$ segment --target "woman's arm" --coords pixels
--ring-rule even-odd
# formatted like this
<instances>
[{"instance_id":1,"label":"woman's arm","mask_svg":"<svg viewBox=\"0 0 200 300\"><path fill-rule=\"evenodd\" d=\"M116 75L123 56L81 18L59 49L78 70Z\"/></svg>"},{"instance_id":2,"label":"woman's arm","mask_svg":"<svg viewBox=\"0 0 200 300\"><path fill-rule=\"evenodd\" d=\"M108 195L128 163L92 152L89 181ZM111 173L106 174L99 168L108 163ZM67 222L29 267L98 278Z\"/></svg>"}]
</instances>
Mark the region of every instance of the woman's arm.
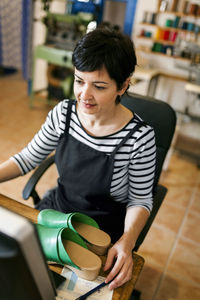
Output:
<instances>
[{"instance_id":1,"label":"woman's arm","mask_svg":"<svg viewBox=\"0 0 200 300\"><path fill-rule=\"evenodd\" d=\"M17 165L12 159L9 159L1 164L0 165L0 182L4 182L13 179L22 175L20 168Z\"/></svg>"},{"instance_id":2,"label":"woman's arm","mask_svg":"<svg viewBox=\"0 0 200 300\"><path fill-rule=\"evenodd\" d=\"M109 288L112 289L116 288L120 286L131 279L132 275L133 262L132 255L132 251L134 247L138 237L144 226L149 216L148 210L143 207L135 206L137 207L128 207L125 219L124 233L118 241L109 249L107 258L106 263L104 269L106 271L111 268L112 268L106 279L106 283L110 281L116 276L116 278L109 284Z\"/></svg>"},{"instance_id":3,"label":"woman's arm","mask_svg":"<svg viewBox=\"0 0 200 300\"><path fill-rule=\"evenodd\" d=\"M63 119L66 115L65 114L67 110L67 102L65 102L65 107L63 108L64 101L60 102L49 112L45 121L38 132L37 132L33 138L24 149L23 149L18 153L13 156L13 159L21 170L23 176L24 175L32 170L38 166L50 153L56 149L61 134L63 130L62 125Z\"/></svg>"},{"instance_id":4,"label":"woman's arm","mask_svg":"<svg viewBox=\"0 0 200 300\"><path fill-rule=\"evenodd\" d=\"M0 165L0 182L4 182L15 178L19 176L24 175L33 169L43 161L56 147L58 143L59 138L62 132L60 125L63 121L62 118L66 115L67 107L67 102L62 101L57 104L48 114L46 120L39 130L35 135L28 145L20 152L16 154L11 158L1 164Z\"/></svg>"},{"instance_id":5,"label":"woman's arm","mask_svg":"<svg viewBox=\"0 0 200 300\"><path fill-rule=\"evenodd\" d=\"M133 146L135 148L134 155L129 164L129 189L127 203L127 209L124 224L124 232L120 239L115 243L108 253L107 260L105 266L105 270L111 269L111 270L106 279L106 283L110 281L116 276L116 277L109 285L110 289L116 288L131 279L133 266L132 251L134 248L138 237L148 219L152 206L152 191L154 179L155 165L155 153L156 151L154 133L149 127L146 127L144 133L142 131L140 136Z\"/></svg>"}]
</instances>

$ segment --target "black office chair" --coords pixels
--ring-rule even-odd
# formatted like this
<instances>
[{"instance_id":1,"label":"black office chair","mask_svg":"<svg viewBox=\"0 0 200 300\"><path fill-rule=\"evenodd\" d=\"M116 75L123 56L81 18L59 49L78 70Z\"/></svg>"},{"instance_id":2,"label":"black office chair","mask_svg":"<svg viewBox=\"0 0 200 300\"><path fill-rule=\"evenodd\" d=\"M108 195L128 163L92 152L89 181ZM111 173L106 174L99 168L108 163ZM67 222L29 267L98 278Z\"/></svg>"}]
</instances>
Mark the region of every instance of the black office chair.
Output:
<instances>
[{"instance_id":1,"label":"black office chair","mask_svg":"<svg viewBox=\"0 0 200 300\"><path fill-rule=\"evenodd\" d=\"M154 186L154 190L153 209L147 222L145 226L140 234L138 238L135 246L134 251L137 251L139 247L142 243L158 211L162 203L167 192L167 188L159 184L159 180L165 158L170 147L171 143L174 133L176 125L176 115L174 110L166 103L162 101L152 98L135 94L126 94L122 96L121 103L132 111L137 113L144 121L154 128L155 132L157 152L156 168ZM54 162L54 155L46 159L36 170L27 183L24 189L22 194L24 199L26 200L30 197L32 197L35 205L41 200L36 190L36 186L38 182L41 177L45 172Z\"/></svg>"}]
</instances>

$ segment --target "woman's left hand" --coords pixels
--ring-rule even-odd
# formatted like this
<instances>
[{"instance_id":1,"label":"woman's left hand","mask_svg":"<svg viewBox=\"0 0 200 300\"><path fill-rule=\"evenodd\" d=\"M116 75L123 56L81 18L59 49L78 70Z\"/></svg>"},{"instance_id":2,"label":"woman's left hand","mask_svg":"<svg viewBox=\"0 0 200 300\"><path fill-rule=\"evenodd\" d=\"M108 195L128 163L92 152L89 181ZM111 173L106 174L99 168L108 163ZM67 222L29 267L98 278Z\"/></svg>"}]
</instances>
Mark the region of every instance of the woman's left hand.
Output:
<instances>
[{"instance_id":1,"label":"woman's left hand","mask_svg":"<svg viewBox=\"0 0 200 300\"><path fill-rule=\"evenodd\" d=\"M109 249L105 266L104 267L104 271L111 269L105 281L106 283L110 282L109 288L112 289L119 287L132 278L133 263L132 250L134 249L137 239L149 216L149 212L145 208L141 207L137 207L131 206L133 207L128 208L126 213L125 222L124 232L120 239Z\"/></svg>"},{"instance_id":2,"label":"woman's left hand","mask_svg":"<svg viewBox=\"0 0 200 300\"><path fill-rule=\"evenodd\" d=\"M132 254L132 248L124 237L123 236L109 249L106 262L104 267L104 271L105 271L109 270L112 266L112 268L105 281L106 283L112 281L109 285L109 289L113 289L119 287L132 278L133 261Z\"/></svg>"}]
</instances>

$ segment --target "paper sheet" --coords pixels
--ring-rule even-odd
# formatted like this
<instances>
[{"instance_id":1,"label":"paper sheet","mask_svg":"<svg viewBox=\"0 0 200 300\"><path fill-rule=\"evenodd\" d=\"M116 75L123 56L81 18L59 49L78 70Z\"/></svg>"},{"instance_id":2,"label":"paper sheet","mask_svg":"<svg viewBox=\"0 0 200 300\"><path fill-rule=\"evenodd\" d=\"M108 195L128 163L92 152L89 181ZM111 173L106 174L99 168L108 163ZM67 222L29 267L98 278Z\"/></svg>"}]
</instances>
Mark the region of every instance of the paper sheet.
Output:
<instances>
[{"instance_id":1,"label":"paper sheet","mask_svg":"<svg viewBox=\"0 0 200 300\"><path fill-rule=\"evenodd\" d=\"M74 300L84 294L98 285L104 281L105 279L104 277L98 276L96 280L92 281L88 281L80 278L74 273L68 269L67 268L63 268L62 274L66 279L59 287L57 290L57 295L56 300ZM88 297L87 299L90 300L110 300L112 299L113 291L109 291L108 286L104 287Z\"/></svg>"}]
</instances>

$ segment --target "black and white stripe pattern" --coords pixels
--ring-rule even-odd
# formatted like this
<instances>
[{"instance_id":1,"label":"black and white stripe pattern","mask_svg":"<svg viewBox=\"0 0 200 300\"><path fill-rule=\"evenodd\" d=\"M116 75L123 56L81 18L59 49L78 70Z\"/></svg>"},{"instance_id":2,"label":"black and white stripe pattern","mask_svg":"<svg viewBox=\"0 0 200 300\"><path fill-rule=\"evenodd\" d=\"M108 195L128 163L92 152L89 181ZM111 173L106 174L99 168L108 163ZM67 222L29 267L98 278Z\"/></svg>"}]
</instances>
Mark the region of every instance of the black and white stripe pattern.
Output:
<instances>
[{"instance_id":1,"label":"black and white stripe pattern","mask_svg":"<svg viewBox=\"0 0 200 300\"><path fill-rule=\"evenodd\" d=\"M132 206L142 206L151 212L152 206L152 187L154 178L156 151L154 133L153 129L149 125L143 126L130 137L123 146L120 147L114 157L114 166L113 175L110 192L115 201L127 203L127 207ZM44 124L28 145L20 153L16 154L13 158L20 168L23 174L25 174L37 166L57 147L60 136L64 133L68 103L68 100L64 100L56 105L49 113ZM77 115L75 105L73 105L72 110L69 133L78 140L99 151L105 152L108 156L113 152L115 148L129 132L141 119L135 114L133 119L121 130L111 135L103 137L96 137L88 135L82 127Z\"/></svg>"}]
</instances>

